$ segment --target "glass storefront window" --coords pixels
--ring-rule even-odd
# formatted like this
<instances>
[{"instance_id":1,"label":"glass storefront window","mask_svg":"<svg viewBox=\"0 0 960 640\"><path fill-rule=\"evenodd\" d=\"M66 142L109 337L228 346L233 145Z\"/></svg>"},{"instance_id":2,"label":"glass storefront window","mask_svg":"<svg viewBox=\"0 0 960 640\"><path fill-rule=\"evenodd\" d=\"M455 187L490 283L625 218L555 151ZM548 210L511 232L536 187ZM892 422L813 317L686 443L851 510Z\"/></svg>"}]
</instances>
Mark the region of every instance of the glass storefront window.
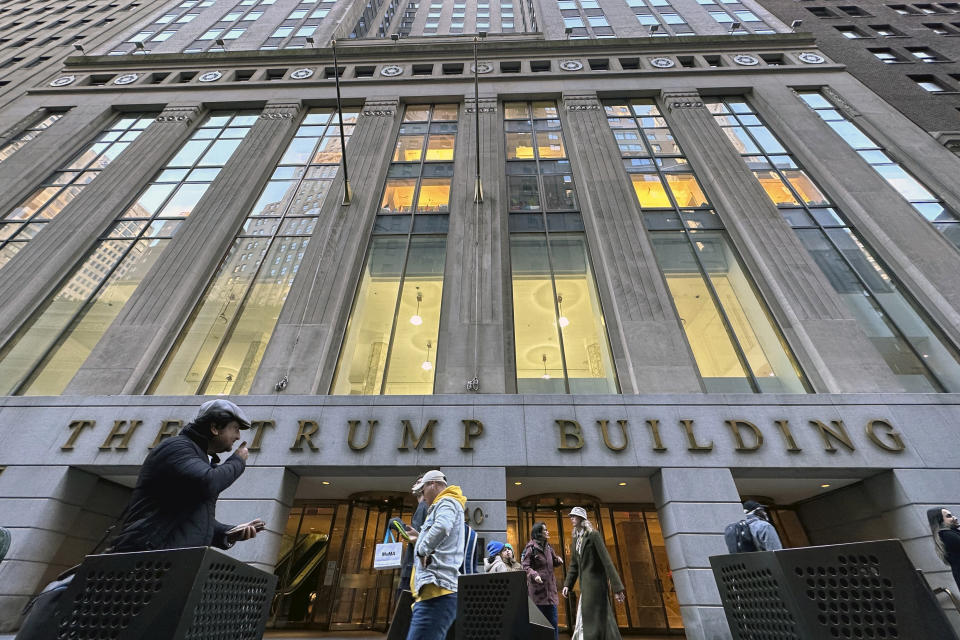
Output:
<instances>
[{"instance_id":1,"label":"glass storefront window","mask_svg":"<svg viewBox=\"0 0 960 640\"><path fill-rule=\"evenodd\" d=\"M728 131L740 124L749 124L751 135L758 135L779 151L773 156L744 155L744 161L751 167L766 166L767 170L754 173L817 264L892 372L908 392L960 391L960 353L904 289L831 203L813 179L796 163L749 104L738 98L711 98L706 101L719 126ZM822 110L825 102L815 97L820 94L803 92L801 96L815 109Z\"/></svg>"},{"instance_id":2,"label":"glass storefront window","mask_svg":"<svg viewBox=\"0 0 960 640\"><path fill-rule=\"evenodd\" d=\"M665 279L705 388L709 392L780 392L803 393L810 390L803 374L735 250L654 100L636 99L628 103L612 102L605 104L609 124L616 139L622 139L624 132L636 132L636 138L645 144L645 155L655 160L637 160L635 152L623 157L641 207L657 260ZM777 178L772 188L785 189Z\"/></svg>"},{"instance_id":3,"label":"glass storefront window","mask_svg":"<svg viewBox=\"0 0 960 640\"><path fill-rule=\"evenodd\" d=\"M218 141L231 125L247 133L254 120L248 119L247 112L215 113L205 120L184 146L201 140L205 148L191 154L189 162L180 152L166 166L132 206L123 214L62 286L4 348L0 360L0 391L8 395L58 395L62 392L124 306L180 225L180 218L187 216L214 178L215 174L204 174L191 180L190 170ZM164 199L151 196L148 204L141 204L152 188L166 184L166 203L177 201L173 208L163 206ZM177 200L175 194L183 192L188 194ZM224 164L229 157L220 157Z\"/></svg>"},{"instance_id":4,"label":"glass storefront window","mask_svg":"<svg viewBox=\"0 0 960 640\"><path fill-rule=\"evenodd\" d=\"M446 249L446 230L453 176L453 161L458 104L407 106L404 116L404 128L417 127L428 151L417 163L393 162L387 178L381 207L341 348L331 393L361 395L394 394L422 395L433 393ZM429 133L436 130L448 132L441 134Z\"/></svg>"},{"instance_id":5,"label":"glass storefront window","mask_svg":"<svg viewBox=\"0 0 960 640\"><path fill-rule=\"evenodd\" d=\"M231 247L149 389L149 393L169 395L248 393L292 284L301 264L324 202L338 169L339 153L329 157L319 152L329 140L336 140L339 149L339 122L335 110L328 108L314 108L308 112L234 240ZM344 136L348 142L358 115L356 111L343 112Z\"/></svg>"},{"instance_id":6,"label":"glass storefront window","mask_svg":"<svg viewBox=\"0 0 960 640\"><path fill-rule=\"evenodd\" d=\"M155 120L157 113L132 113L120 116L97 136L95 140L46 179L42 185L22 202L0 218L0 269L4 266L18 251L78 196L84 187L91 182ZM57 114L53 114L41 122L48 122Z\"/></svg>"}]
</instances>

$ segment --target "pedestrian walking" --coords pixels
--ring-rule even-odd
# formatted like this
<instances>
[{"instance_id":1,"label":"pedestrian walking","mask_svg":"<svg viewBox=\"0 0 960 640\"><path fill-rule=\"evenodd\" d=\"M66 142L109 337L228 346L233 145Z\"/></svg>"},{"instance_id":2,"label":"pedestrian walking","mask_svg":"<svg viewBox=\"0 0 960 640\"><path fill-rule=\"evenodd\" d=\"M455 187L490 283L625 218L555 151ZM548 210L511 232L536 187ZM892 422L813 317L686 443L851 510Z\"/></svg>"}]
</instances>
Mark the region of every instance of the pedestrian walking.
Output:
<instances>
[{"instance_id":1,"label":"pedestrian walking","mask_svg":"<svg viewBox=\"0 0 960 640\"><path fill-rule=\"evenodd\" d=\"M574 507L569 515L573 528L574 539L570 563L562 593L566 598L576 582L580 581L580 597L577 608L575 624L571 640L617 640L621 638L609 592L611 588L618 603L625 600L625 589L614 566L601 536L588 520L586 510L581 507Z\"/></svg>"},{"instance_id":2,"label":"pedestrian walking","mask_svg":"<svg viewBox=\"0 0 960 640\"><path fill-rule=\"evenodd\" d=\"M418 533L424 523L427 513L428 505L421 489L417 491L416 487L421 485L422 476L421 475L413 486L412 492L418 502L410 523L406 530L410 535L410 532ZM411 591L411 579L414 557L414 543L412 542L406 546L401 567L400 578L397 590L397 597L399 598L402 591Z\"/></svg>"},{"instance_id":3,"label":"pedestrian walking","mask_svg":"<svg viewBox=\"0 0 960 640\"><path fill-rule=\"evenodd\" d=\"M744 519L729 525L725 528L724 537L729 553L739 553L755 551L770 551L783 549L782 543L776 530L769 520L769 516L765 506L754 500L748 500L743 503Z\"/></svg>"},{"instance_id":4,"label":"pedestrian walking","mask_svg":"<svg viewBox=\"0 0 960 640\"><path fill-rule=\"evenodd\" d=\"M947 508L938 507L927 510L927 516L931 531L936 552L942 561L951 567L953 576L959 590L960 588L960 520Z\"/></svg>"},{"instance_id":5,"label":"pedestrian walking","mask_svg":"<svg viewBox=\"0 0 960 640\"><path fill-rule=\"evenodd\" d=\"M554 572L556 567L563 565L563 559L548 542L550 534L548 527L544 522L537 522L532 526L530 539L524 548L521 557L521 565L526 571L529 597L554 627L556 640L558 637L558 591Z\"/></svg>"},{"instance_id":6,"label":"pedestrian walking","mask_svg":"<svg viewBox=\"0 0 960 640\"><path fill-rule=\"evenodd\" d=\"M488 543L487 548L488 558L486 558L484 564L486 573L496 573L512 571L524 571L523 567L514 557L513 549L511 544L498 542Z\"/></svg>"},{"instance_id":7,"label":"pedestrian walking","mask_svg":"<svg viewBox=\"0 0 960 640\"><path fill-rule=\"evenodd\" d=\"M207 546L229 549L238 541L251 539L266 526L260 518L234 527L215 520L216 503L220 493L233 484L244 471L249 453L245 442L221 465L219 454L229 452L240 437L240 431L250 429L250 421L236 404L225 399L215 399L202 404L197 415L179 434L164 441L148 455L142 466L119 533L108 551L129 552Z\"/></svg>"},{"instance_id":8,"label":"pedestrian walking","mask_svg":"<svg viewBox=\"0 0 960 640\"><path fill-rule=\"evenodd\" d=\"M457 588L459 569L464 561L464 506L467 500L458 486L448 486L444 475L439 469L426 472L413 490L422 490L429 507L422 529L419 533L410 533L410 537L415 540L412 582L415 603L406 640L443 640L456 617L457 603Z\"/></svg>"}]
</instances>

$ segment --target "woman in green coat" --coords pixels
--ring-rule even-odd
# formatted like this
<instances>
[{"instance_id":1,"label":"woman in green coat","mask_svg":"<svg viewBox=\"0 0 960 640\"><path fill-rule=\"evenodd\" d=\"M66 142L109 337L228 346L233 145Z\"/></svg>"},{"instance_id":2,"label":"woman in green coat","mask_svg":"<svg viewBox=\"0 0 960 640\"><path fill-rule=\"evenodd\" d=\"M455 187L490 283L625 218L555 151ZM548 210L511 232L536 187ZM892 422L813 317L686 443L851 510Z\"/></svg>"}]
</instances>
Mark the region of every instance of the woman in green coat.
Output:
<instances>
[{"instance_id":1,"label":"woman in green coat","mask_svg":"<svg viewBox=\"0 0 960 640\"><path fill-rule=\"evenodd\" d=\"M587 512L581 507L574 507L569 514L574 530L573 549L562 594L565 598L579 577L581 594L577 609L576 620L571 640L620 640L620 635L613 606L609 597L608 585L613 590L617 602L624 602L624 588L600 534L593 527L587 518Z\"/></svg>"}]
</instances>

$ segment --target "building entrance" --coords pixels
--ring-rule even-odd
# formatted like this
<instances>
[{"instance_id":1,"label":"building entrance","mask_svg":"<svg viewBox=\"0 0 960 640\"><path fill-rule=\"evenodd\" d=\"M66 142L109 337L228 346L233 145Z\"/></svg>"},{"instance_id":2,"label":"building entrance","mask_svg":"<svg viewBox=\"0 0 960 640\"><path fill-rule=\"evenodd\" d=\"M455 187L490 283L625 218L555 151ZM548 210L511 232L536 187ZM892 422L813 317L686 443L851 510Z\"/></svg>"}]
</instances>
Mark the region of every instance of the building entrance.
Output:
<instances>
[{"instance_id":1,"label":"building entrance","mask_svg":"<svg viewBox=\"0 0 960 640\"><path fill-rule=\"evenodd\" d=\"M276 568L278 586L272 613L273 626L278 627L332 630L385 630L392 616L399 571L377 571L373 569L373 555L376 544L381 542L389 519L396 516L410 522L414 507L412 495L377 492L352 495L347 501L310 502L296 505L291 509Z\"/></svg>"},{"instance_id":2,"label":"building entrance","mask_svg":"<svg viewBox=\"0 0 960 640\"><path fill-rule=\"evenodd\" d=\"M530 530L535 522L544 521L550 532L550 542L556 551L563 554L565 563L570 560L572 544L572 528L567 515L573 506L585 507L594 525L601 533L626 589L626 600L624 604L615 603L618 624L622 630L639 633L648 632L661 634L675 630L679 633L684 628L671 575L657 512L652 505L606 504L591 496L575 494L549 494L527 497L508 505L508 539L517 546L519 554L529 539ZM561 596L558 615L561 631L572 629L575 611L572 597L566 602ZM562 587L567 568L566 564L557 570L558 589Z\"/></svg>"}]
</instances>

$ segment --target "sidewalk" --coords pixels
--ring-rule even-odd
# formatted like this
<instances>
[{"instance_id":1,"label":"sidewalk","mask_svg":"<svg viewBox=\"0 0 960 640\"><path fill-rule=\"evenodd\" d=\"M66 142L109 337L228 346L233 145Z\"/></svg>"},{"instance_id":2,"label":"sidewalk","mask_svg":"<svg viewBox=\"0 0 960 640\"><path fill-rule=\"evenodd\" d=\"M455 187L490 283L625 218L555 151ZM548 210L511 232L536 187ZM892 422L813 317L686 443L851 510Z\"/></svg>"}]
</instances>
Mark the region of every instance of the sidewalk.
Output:
<instances>
[{"instance_id":1,"label":"sidewalk","mask_svg":"<svg viewBox=\"0 0 960 640\"><path fill-rule=\"evenodd\" d=\"M386 634L362 631L326 632L304 631L274 631L268 630L264 636L265 639L332 640L382 640L386 638ZM643 638L647 640L682 640L683 636L652 636L646 635L640 636L624 635L623 638ZM14 635L0 635L0 640L14 640ZM561 634L560 640L569 640L569 635Z\"/></svg>"}]
</instances>

